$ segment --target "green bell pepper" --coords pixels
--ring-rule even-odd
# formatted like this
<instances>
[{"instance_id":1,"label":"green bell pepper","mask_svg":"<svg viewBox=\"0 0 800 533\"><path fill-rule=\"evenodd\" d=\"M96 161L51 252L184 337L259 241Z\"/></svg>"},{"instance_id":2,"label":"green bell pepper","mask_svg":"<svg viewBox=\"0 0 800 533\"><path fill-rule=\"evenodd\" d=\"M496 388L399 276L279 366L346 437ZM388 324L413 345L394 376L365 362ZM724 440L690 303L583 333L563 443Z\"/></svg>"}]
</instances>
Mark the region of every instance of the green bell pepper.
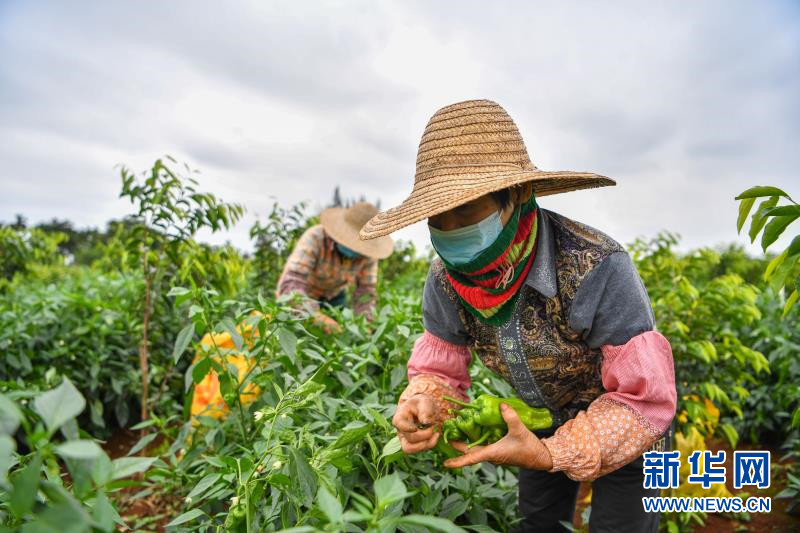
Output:
<instances>
[{"instance_id":1,"label":"green bell pepper","mask_svg":"<svg viewBox=\"0 0 800 533\"><path fill-rule=\"evenodd\" d=\"M550 411L545 408L532 408L519 398L501 398L483 394L470 404L448 396L442 397L447 401L473 410L471 422L483 427L507 427L501 413L500 406L504 402L514 409L527 429L532 430L546 429L552 426L553 420ZM470 434L464 431L470 436L470 440L474 440Z\"/></svg>"}]
</instances>

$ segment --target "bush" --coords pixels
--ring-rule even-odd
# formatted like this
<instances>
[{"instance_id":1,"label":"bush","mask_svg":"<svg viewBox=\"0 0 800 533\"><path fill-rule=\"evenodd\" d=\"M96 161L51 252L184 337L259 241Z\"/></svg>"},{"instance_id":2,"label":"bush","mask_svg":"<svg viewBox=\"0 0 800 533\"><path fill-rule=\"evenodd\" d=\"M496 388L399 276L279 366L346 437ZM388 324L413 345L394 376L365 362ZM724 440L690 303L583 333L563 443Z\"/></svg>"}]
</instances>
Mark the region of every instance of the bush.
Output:
<instances>
[{"instance_id":1,"label":"bush","mask_svg":"<svg viewBox=\"0 0 800 533\"><path fill-rule=\"evenodd\" d=\"M125 427L131 420L131 408L135 409L141 388L136 370L138 358L137 339L140 334L140 299L143 283L140 278L130 275L103 275L89 269L82 268L73 270L57 284L29 281L16 284L10 292L0 298L0 349L5 354L0 360L0 380L5 381L5 388L26 388L43 389L53 385L58 376L68 375L89 402L89 419L83 422L94 431L101 431L108 427ZM156 353L165 354L171 352L171 342L177 332L175 315L162 316L152 338ZM155 380L166 371L163 357L156 365Z\"/></svg>"}]
</instances>

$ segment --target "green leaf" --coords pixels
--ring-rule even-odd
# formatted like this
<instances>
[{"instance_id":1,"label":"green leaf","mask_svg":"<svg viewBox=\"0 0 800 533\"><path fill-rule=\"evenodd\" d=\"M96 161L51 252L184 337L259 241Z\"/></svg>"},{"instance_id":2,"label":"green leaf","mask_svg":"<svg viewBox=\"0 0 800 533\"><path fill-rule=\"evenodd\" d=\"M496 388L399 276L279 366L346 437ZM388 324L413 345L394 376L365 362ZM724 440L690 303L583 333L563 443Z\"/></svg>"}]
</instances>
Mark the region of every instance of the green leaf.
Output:
<instances>
[{"instance_id":1,"label":"green leaf","mask_svg":"<svg viewBox=\"0 0 800 533\"><path fill-rule=\"evenodd\" d=\"M329 447L332 449L342 448L363 440L370 431L373 425L358 421L354 421L344 427L341 433L333 443Z\"/></svg>"},{"instance_id":2,"label":"green leaf","mask_svg":"<svg viewBox=\"0 0 800 533\"><path fill-rule=\"evenodd\" d=\"M158 433L151 433L144 436L128 451L127 456L132 456L142 450L155 439L158 435Z\"/></svg>"},{"instance_id":3,"label":"green leaf","mask_svg":"<svg viewBox=\"0 0 800 533\"><path fill-rule=\"evenodd\" d=\"M34 408L44 421L48 431L52 434L62 425L69 420L79 415L84 409L86 405L85 399L68 378L64 377L62 383L56 388L42 394L35 398L34 403Z\"/></svg>"},{"instance_id":4,"label":"green leaf","mask_svg":"<svg viewBox=\"0 0 800 533\"><path fill-rule=\"evenodd\" d=\"M765 280L770 280L773 274L781 265L788 256L788 250L786 250L774 258L770 261L766 268L763 276Z\"/></svg>"},{"instance_id":5,"label":"green leaf","mask_svg":"<svg viewBox=\"0 0 800 533\"><path fill-rule=\"evenodd\" d=\"M22 414L16 404L5 396L0 393L0 436L7 435L13 435L16 431L22 419Z\"/></svg>"},{"instance_id":6,"label":"green leaf","mask_svg":"<svg viewBox=\"0 0 800 533\"><path fill-rule=\"evenodd\" d=\"M296 353L297 337L290 331L284 328L279 328L276 333L279 342L285 353L293 359L296 357Z\"/></svg>"},{"instance_id":7,"label":"green leaf","mask_svg":"<svg viewBox=\"0 0 800 533\"><path fill-rule=\"evenodd\" d=\"M17 517L21 517L27 514L31 510L36 497L41 472L42 458L38 453L22 470L16 472L10 478L11 484L13 488L8 499L8 503L11 510Z\"/></svg>"},{"instance_id":8,"label":"green leaf","mask_svg":"<svg viewBox=\"0 0 800 533\"><path fill-rule=\"evenodd\" d=\"M789 216L776 216L765 226L762 238L762 249L765 251L771 244L775 242L789 225L800 217L800 215L791 215Z\"/></svg>"},{"instance_id":9,"label":"green leaf","mask_svg":"<svg viewBox=\"0 0 800 533\"><path fill-rule=\"evenodd\" d=\"M92 464L92 469L91 476L96 485L102 487L112 480L113 469L113 465L111 460L106 453L102 453Z\"/></svg>"},{"instance_id":10,"label":"green leaf","mask_svg":"<svg viewBox=\"0 0 800 533\"><path fill-rule=\"evenodd\" d=\"M410 494L406 489L405 485L396 473L377 479L374 484L374 490L377 502L379 507L384 509L393 503L407 498Z\"/></svg>"},{"instance_id":11,"label":"green leaf","mask_svg":"<svg viewBox=\"0 0 800 533\"><path fill-rule=\"evenodd\" d=\"M146 457L124 457L113 460L113 479L115 480L125 478L147 470L158 458Z\"/></svg>"},{"instance_id":12,"label":"green leaf","mask_svg":"<svg viewBox=\"0 0 800 533\"><path fill-rule=\"evenodd\" d=\"M224 401L229 408L234 408L237 404L238 396L237 391L237 387L229 371L226 371L218 375L218 380L219 382L221 395Z\"/></svg>"},{"instance_id":13,"label":"green leaf","mask_svg":"<svg viewBox=\"0 0 800 533\"><path fill-rule=\"evenodd\" d=\"M172 354L173 361L176 365L181 355L184 353L192 339L194 334L194 326L191 322L181 330L178 335L176 340Z\"/></svg>"},{"instance_id":14,"label":"green leaf","mask_svg":"<svg viewBox=\"0 0 800 533\"><path fill-rule=\"evenodd\" d=\"M742 200L739 207L739 214L737 222L737 233L741 232L741 230L746 220L747 216L750 212L755 201L755 197Z\"/></svg>"},{"instance_id":15,"label":"green leaf","mask_svg":"<svg viewBox=\"0 0 800 533\"><path fill-rule=\"evenodd\" d=\"M16 448L15 442L11 437L0 435L0 486L4 485L7 477L8 470L16 461L13 454Z\"/></svg>"},{"instance_id":16,"label":"green leaf","mask_svg":"<svg viewBox=\"0 0 800 533\"><path fill-rule=\"evenodd\" d=\"M290 476L297 485L303 504L310 507L317 489L317 482L315 474L304 455L298 450L294 448L290 448L289 452L290 458L290 463L289 468L290 472Z\"/></svg>"},{"instance_id":17,"label":"green leaf","mask_svg":"<svg viewBox=\"0 0 800 533\"><path fill-rule=\"evenodd\" d=\"M794 412L792 417L791 426L794 428L800 428L800 407L798 407Z\"/></svg>"},{"instance_id":18,"label":"green leaf","mask_svg":"<svg viewBox=\"0 0 800 533\"><path fill-rule=\"evenodd\" d=\"M800 235L796 235L790 244L787 250L787 255L790 256L800 254Z\"/></svg>"},{"instance_id":19,"label":"green leaf","mask_svg":"<svg viewBox=\"0 0 800 533\"><path fill-rule=\"evenodd\" d=\"M180 515L164 526L167 527L171 527L183 524L202 516L206 516L202 510L198 509L192 509Z\"/></svg>"},{"instance_id":20,"label":"green leaf","mask_svg":"<svg viewBox=\"0 0 800 533\"><path fill-rule=\"evenodd\" d=\"M98 491L92 510L92 515L102 531L112 531L117 514L113 507L110 503L104 492Z\"/></svg>"},{"instance_id":21,"label":"green leaf","mask_svg":"<svg viewBox=\"0 0 800 533\"><path fill-rule=\"evenodd\" d=\"M783 206L778 206L771 209L767 212L768 216L800 216L800 205L785 205Z\"/></svg>"},{"instance_id":22,"label":"green leaf","mask_svg":"<svg viewBox=\"0 0 800 533\"><path fill-rule=\"evenodd\" d=\"M21 529L21 533L82 533L91 530L92 520L84 508L74 498L70 498L48 505L42 512L37 514L34 520L25 524Z\"/></svg>"},{"instance_id":23,"label":"green leaf","mask_svg":"<svg viewBox=\"0 0 800 533\"><path fill-rule=\"evenodd\" d=\"M394 454L402 450L402 446L398 436L395 436L387 442L384 446L380 457L383 458Z\"/></svg>"},{"instance_id":24,"label":"green leaf","mask_svg":"<svg viewBox=\"0 0 800 533\"><path fill-rule=\"evenodd\" d=\"M720 428L723 432L730 443L732 448L736 448L738 441L739 437L738 433L734 427L730 423L725 423L720 426Z\"/></svg>"},{"instance_id":25,"label":"green leaf","mask_svg":"<svg viewBox=\"0 0 800 533\"><path fill-rule=\"evenodd\" d=\"M331 524L341 524L342 520L343 508L340 501L323 485L321 485L317 494L317 504L328 519Z\"/></svg>"},{"instance_id":26,"label":"green leaf","mask_svg":"<svg viewBox=\"0 0 800 533\"><path fill-rule=\"evenodd\" d=\"M800 297L800 291L796 288L787 299L782 314L782 318L785 318L789 313Z\"/></svg>"},{"instance_id":27,"label":"green leaf","mask_svg":"<svg viewBox=\"0 0 800 533\"><path fill-rule=\"evenodd\" d=\"M55 448L56 453L65 458L90 460L98 457L104 452L94 441L88 440L76 440L74 441L70 441L57 445Z\"/></svg>"},{"instance_id":28,"label":"green leaf","mask_svg":"<svg viewBox=\"0 0 800 533\"><path fill-rule=\"evenodd\" d=\"M229 333L236 349L241 352L243 348L243 340L242 336L237 329L236 325L230 317L225 317L221 322L222 325L225 331Z\"/></svg>"},{"instance_id":29,"label":"green leaf","mask_svg":"<svg viewBox=\"0 0 800 533\"><path fill-rule=\"evenodd\" d=\"M757 236L761 231L767 221L766 212L777 204L779 199L776 195L764 201L759 205L758 210L754 213L751 219L751 225L749 235L751 242L754 242Z\"/></svg>"},{"instance_id":30,"label":"green leaf","mask_svg":"<svg viewBox=\"0 0 800 533\"><path fill-rule=\"evenodd\" d=\"M171 288L167 295L169 297L171 297L182 296L190 293L190 290L184 287L176 286Z\"/></svg>"},{"instance_id":31,"label":"green leaf","mask_svg":"<svg viewBox=\"0 0 800 533\"><path fill-rule=\"evenodd\" d=\"M204 379L211 369L213 364L213 360L209 357L205 357L199 361L195 364L192 370L192 379L195 384L199 384Z\"/></svg>"},{"instance_id":32,"label":"green leaf","mask_svg":"<svg viewBox=\"0 0 800 533\"><path fill-rule=\"evenodd\" d=\"M738 200L747 199L749 198L781 196L791 199L784 191L776 187L770 186L755 186L743 192L734 199Z\"/></svg>"},{"instance_id":33,"label":"green leaf","mask_svg":"<svg viewBox=\"0 0 800 533\"><path fill-rule=\"evenodd\" d=\"M203 477L193 488L190 492L187 497L193 501L195 501L197 497L205 493L206 490L213 486L215 482L221 478L221 473L211 473Z\"/></svg>"},{"instance_id":34,"label":"green leaf","mask_svg":"<svg viewBox=\"0 0 800 533\"><path fill-rule=\"evenodd\" d=\"M398 524L408 524L421 526L438 531L449 533L467 533L466 530L454 524L449 520L439 517L415 514L411 514L402 517L398 520Z\"/></svg>"}]
</instances>

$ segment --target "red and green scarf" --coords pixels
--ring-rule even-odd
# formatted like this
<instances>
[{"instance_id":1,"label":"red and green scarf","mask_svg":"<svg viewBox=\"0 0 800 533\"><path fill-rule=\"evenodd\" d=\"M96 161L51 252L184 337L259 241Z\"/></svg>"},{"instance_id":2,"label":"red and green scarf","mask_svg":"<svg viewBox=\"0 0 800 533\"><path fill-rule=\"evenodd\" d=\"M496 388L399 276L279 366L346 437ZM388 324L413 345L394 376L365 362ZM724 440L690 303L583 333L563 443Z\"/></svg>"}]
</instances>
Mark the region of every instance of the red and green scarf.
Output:
<instances>
[{"instance_id":1,"label":"red and green scarf","mask_svg":"<svg viewBox=\"0 0 800 533\"><path fill-rule=\"evenodd\" d=\"M473 260L456 266L444 261L447 277L462 303L469 312L483 323L497 326L507 322L512 313L522 285L532 266L536 248L538 223L538 207L532 194L530 201L518 207L494 243Z\"/></svg>"}]
</instances>

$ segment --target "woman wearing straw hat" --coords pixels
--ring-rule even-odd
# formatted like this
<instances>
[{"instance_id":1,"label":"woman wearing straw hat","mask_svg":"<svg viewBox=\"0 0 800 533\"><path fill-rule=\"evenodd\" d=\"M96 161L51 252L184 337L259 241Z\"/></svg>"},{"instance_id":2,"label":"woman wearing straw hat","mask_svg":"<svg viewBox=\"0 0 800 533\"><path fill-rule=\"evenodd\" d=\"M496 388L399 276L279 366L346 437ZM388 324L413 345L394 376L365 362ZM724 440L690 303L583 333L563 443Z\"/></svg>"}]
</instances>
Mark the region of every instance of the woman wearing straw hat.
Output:
<instances>
[{"instance_id":1,"label":"woman wearing straw hat","mask_svg":"<svg viewBox=\"0 0 800 533\"><path fill-rule=\"evenodd\" d=\"M605 234L538 206L537 199L547 195L616 184L608 178L587 172L540 171L532 163L515 123L502 107L488 100L461 102L438 110L428 123L420 143L413 191L404 203L372 218L361 231L361 239L376 239L415 222L427 219L433 245L439 257L432 263L423 293L423 336L416 342L408 364L409 385L401 396L393 421L406 454L432 449L440 436L436 429L453 406L442 395L463 397L470 384L468 369L472 349L487 367L509 382L527 404L552 410L556 429L535 434L526 429L510 406L501 410L509 429L507 436L492 445L469 448L456 442L463 455L445 462L452 469L484 461L520 467L519 500L523 531L563 531L560 521L571 522L580 481L593 481L591 531L657 531L659 514L643 512L641 497L659 492L643 489L642 452L669 445L668 430L675 412L676 396L672 355L668 341L656 331L652 311L645 288L624 248Z\"/></svg>"},{"instance_id":2,"label":"woman wearing straw hat","mask_svg":"<svg viewBox=\"0 0 800 533\"><path fill-rule=\"evenodd\" d=\"M307 229L300 238L288 259L278 283L277 295L299 293L307 297L307 302L314 311L319 311L319 306L342 307L346 304L348 287L354 286L353 301L354 312L371 319L376 301L376 291L378 260L388 257L393 252L393 242L388 236L368 241L360 240L358 235L361 227L378 212L376 207L366 202L359 202L348 208L327 208L320 215L320 224ZM338 324L329 317L317 312L316 319L328 332L339 330Z\"/></svg>"}]
</instances>

